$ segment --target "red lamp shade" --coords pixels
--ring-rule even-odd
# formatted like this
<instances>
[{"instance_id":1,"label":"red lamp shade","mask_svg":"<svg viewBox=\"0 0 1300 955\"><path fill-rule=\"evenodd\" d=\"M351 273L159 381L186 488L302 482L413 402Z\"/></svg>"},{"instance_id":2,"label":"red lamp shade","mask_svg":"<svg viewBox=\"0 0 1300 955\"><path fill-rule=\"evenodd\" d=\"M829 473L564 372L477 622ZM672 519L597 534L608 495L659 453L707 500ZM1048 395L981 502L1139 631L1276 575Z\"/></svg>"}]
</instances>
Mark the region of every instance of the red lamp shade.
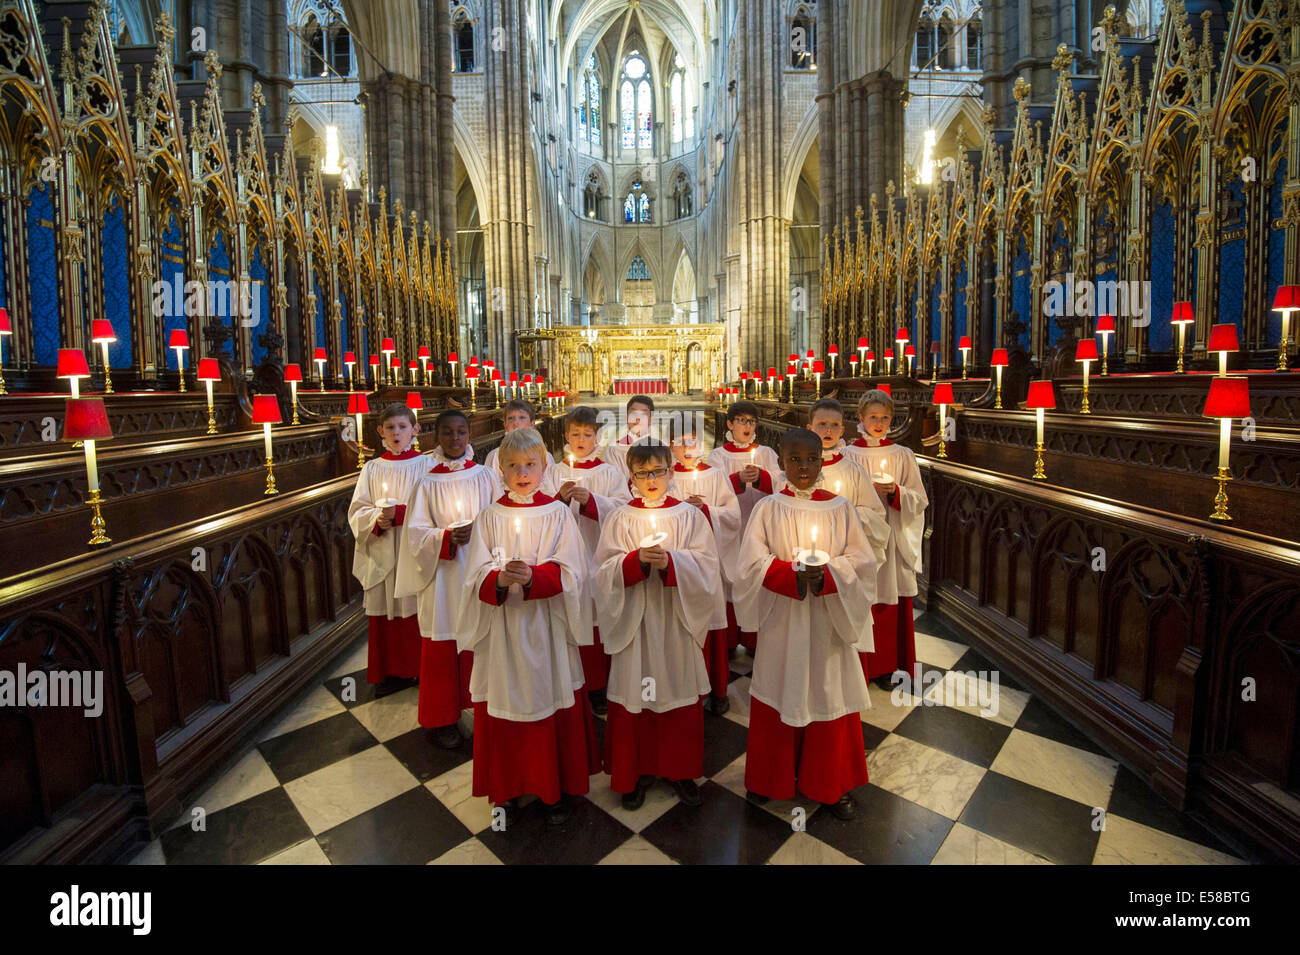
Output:
<instances>
[{"instance_id":1,"label":"red lamp shade","mask_svg":"<svg viewBox=\"0 0 1300 955\"><path fill-rule=\"evenodd\" d=\"M798 363L797 360L789 363L787 371L787 375L790 376L795 375L797 372Z\"/></svg>"},{"instance_id":2,"label":"red lamp shade","mask_svg":"<svg viewBox=\"0 0 1300 955\"><path fill-rule=\"evenodd\" d=\"M419 346L417 353L417 358L423 359L427 359L431 358L431 354L429 348L426 346Z\"/></svg>"},{"instance_id":3,"label":"red lamp shade","mask_svg":"<svg viewBox=\"0 0 1300 955\"><path fill-rule=\"evenodd\" d=\"M252 424L276 424L282 422L278 399L273 395L255 395L253 399Z\"/></svg>"},{"instance_id":4,"label":"red lamp shade","mask_svg":"<svg viewBox=\"0 0 1300 955\"><path fill-rule=\"evenodd\" d=\"M533 378L531 374L526 374L523 379L524 383L527 385L532 384Z\"/></svg>"},{"instance_id":5,"label":"red lamp shade","mask_svg":"<svg viewBox=\"0 0 1300 955\"><path fill-rule=\"evenodd\" d=\"M867 350L865 357L867 361L876 361L876 356L872 350Z\"/></svg>"},{"instance_id":6,"label":"red lamp shade","mask_svg":"<svg viewBox=\"0 0 1300 955\"><path fill-rule=\"evenodd\" d=\"M492 368L492 380L495 382L501 380L501 374L499 369Z\"/></svg>"},{"instance_id":7,"label":"red lamp shade","mask_svg":"<svg viewBox=\"0 0 1300 955\"><path fill-rule=\"evenodd\" d=\"M112 432L109 424L105 406L102 398L90 398L66 399L64 434L65 440L103 440L112 438Z\"/></svg>"},{"instance_id":8,"label":"red lamp shade","mask_svg":"<svg viewBox=\"0 0 1300 955\"><path fill-rule=\"evenodd\" d=\"M1098 318L1095 333L1113 333L1116 331L1114 321L1114 316L1108 315L1103 315Z\"/></svg>"},{"instance_id":9,"label":"red lamp shade","mask_svg":"<svg viewBox=\"0 0 1300 955\"><path fill-rule=\"evenodd\" d=\"M511 372L509 376L509 382L512 384L517 384L518 380L518 374L515 372Z\"/></svg>"},{"instance_id":10,"label":"red lamp shade","mask_svg":"<svg viewBox=\"0 0 1300 955\"><path fill-rule=\"evenodd\" d=\"M362 393L358 393L354 392L349 394L348 415L364 414L368 414L370 410L367 396Z\"/></svg>"},{"instance_id":11,"label":"red lamp shade","mask_svg":"<svg viewBox=\"0 0 1300 955\"><path fill-rule=\"evenodd\" d=\"M101 319L99 320L92 320L92 325L91 338L93 343L110 342L114 342L117 340L110 321Z\"/></svg>"},{"instance_id":12,"label":"red lamp shade","mask_svg":"<svg viewBox=\"0 0 1300 955\"><path fill-rule=\"evenodd\" d=\"M827 354L837 356L839 353L837 345L831 344L827 349Z\"/></svg>"},{"instance_id":13,"label":"red lamp shade","mask_svg":"<svg viewBox=\"0 0 1300 955\"><path fill-rule=\"evenodd\" d=\"M1076 361L1093 360L1098 360L1100 356L1095 338L1082 339L1077 343L1076 354Z\"/></svg>"},{"instance_id":14,"label":"red lamp shade","mask_svg":"<svg viewBox=\"0 0 1300 955\"><path fill-rule=\"evenodd\" d=\"M455 363L459 361L458 356L456 352L451 352L448 354L447 361L449 363Z\"/></svg>"},{"instance_id":15,"label":"red lamp shade","mask_svg":"<svg viewBox=\"0 0 1300 955\"><path fill-rule=\"evenodd\" d=\"M914 357L916 354L915 346L910 344L905 347L904 354L905 357Z\"/></svg>"},{"instance_id":16,"label":"red lamp shade","mask_svg":"<svg viewBox=\"0 0 1300 955\"><path fill-rule=\"evenodd\" d=\"M791 353L788 357L788 362L791 364L796 364L799 360L799 355Z\"/></svg>"},{"instance_id":17,"label":"red lamp shade","mask_svg":"<svg viewBox=\"0 0 1300 955\"><path fill-rule=\"evenodd\" d=\"M486 367L491 368L495 368L494 361L490 360L484 360L482 364Z\"/></svg>"},{"instance_id":18,"label":"red lamp shade","mask_svg":"<svg viewBox=\"0 0 1300 955\"><path fill-rule=\"evenodd\" d=\"M938 354L942 352L942 347L940 342L935 341L931 343L930 348L930 352L933 354Z\"/></svg>"},{"instance_id":19,"label":"red lamp shade","mask_svg":"<svg viewBox=\"0 0 1300 955\"><path fill-rule=\"evenodd\" d=\"M468 379L478 379L480 371L478 366L470 365L465 371L465 377Z\"/></svg>"},{"instance_id":20,"label":"red lamp shade","mask_svg":"<svg viewBox=\"0 0 1300 955\"><path fill-rule=\"evenodd\" d=\"M285 382L299 382L303 381L301 370L297 364L286 364L284 379Z\"/></svg>"},{"instance_id":21,"label":"red lamp shade","mask_svg":"<svg viewBox=\"0 0 1300 955\"><path fill-rule=\"evenodd\" d=\"M9 317L5 308L0 308L0 335L12 334L12 329Z\"/></svg>"},{"instance_id":22,"label":"red lamp shade","mask_svg":"<svg viewBox=\"0 0 1300 955\"><path fill-rule=\"evenodd\" d=\"M894 357L892 348L886 348L882 350L882 359L891 359Z\"/></svg>"},{"instance_id":23,"label":"red lamp shade","mask_svg":"<svg viewBox=\"0 0 1300 955\"><path fill-rule=\"evenodd\" d=\"M1005 367L1009 365L1009 358L1007 349L1001 348L992 350L991 365L995 367Z\"/></svg>"},{"instance_id":24,"label":"red lamp shade","mask_svg":"<svg viewBox=\"0 0 1300 955\"><path fill-rule=\"evenodd\" d=\"M900 340L905 341L910 341L910 334L908 329L899 327L894 337L896 341Z\"/></svg>"},{"instance_id":25,"label":"red lamp shade","mask_svg":"<svg viewBox=\"0 0 1300 955\"><path fill-rule=\"evenodd\" d=\"M877 386L877 390L883 391L885 393L892 396L892 392L891 387L888 383L882 383Z\"/></svg>"},{"instance_id":26,"label":"red lamp shade","mask_svg":"<svg viewBox=\"0 0 1300 955\"><path fill-rule=\"evenodd\" d=\"M400 368L400 362L397 356L393 355L390 360L390 368Z\"/></svg>"},{"instance_id":27,"label":"red lamp shade","mask_svg":"<svg viewBox=\"0 0 1300 955\"><path fill-rule=\"evenodd\" d=\"M1054 409L1056 405L1053 384L1050 380L1037 380L1030 382L1026 406L1030 409Z\"/></svg>"},{"instance_id":28,"label":"red lamp shade","mask_svg":"<svg viewBox=\"0 0 1300 955\"><path fill-rule=\"evenodd\" d=\"M739 377L740 381L748 381L749 377L749 373L741 371Z\"/></svg>"},{"instance_id":29,"label":"red lamp shade","mask_svg":"<svg viewBox=\"0 0 1300 955\"><path fill-rule=\"evenodd\" d=\"M1229 351L1234 352L1239 351L1239 340L1237 326L1232 323L1212 324L1207 345L1207 351L1225 352Z\"/></svg>"},{"instance_id":30,"label":"red lamp shade","mask_svg":"<svg viewBox=\"0 0 1300 955\"><path fill-rule=\"evenodd\" d=\"M857 354L850 354L849 362L853 365L858 364L859 358Z\"/></svg>"},{"instance_id":31,"label":"red lamp shade","mask_svg":"<svg viewBox=\"0 0 1300 955\"><path fill-rule=\"evenodd\" d=\"M824 362L821 360L815 360L813 364L813 374L823 374L825 370L824 367Z\"/></svg>"},{"instance_id":32,"label":"red lamp shade","mask_svg":"<svg viewBox=\"0 0 1300 955\"><path fill-rule=\"evenodd\" d=\"M408 392L405 402L407 407L414 411L423 410L422 395L418 392Z\"/></svg>"},{"instance_id":33,"label":"red lamp shade","mask_svg":"<svg viewBox=\"0 0 1300 955\"><path fill-rule=\"evenodd\" d=\"M1171 320L1171 324L1188 324L1194 322L1192 302L1176 302L1173 307L1173 312Z\"/></svg>"},{"instance_id":34,"label":"red lamp shade","mask_svg":"<svg viewBox=\"0 0 1300 955\"><path fill-rule=\"evenodd\" d=\"M377 367L380 363L380 357L374 353L369 356L369 365Z\"/></svg>"},{"instance_id":35,"label":"red lamp shade","mask_svg":"<svg viewBox=\"0 0 1300 955\"><path fill-rule=\"evenodd\" d=\"M200 358L197 376L197 380L203 381L207 380L214 381L220 380L221 376L218 360L215 358Z\"/></svg>"},{"instance_id":36,"label":"red lamp shade","mask_svg":"<svg viewBox=\"0 0 1300 955\"><path fill-rule=\"evenodd\" d=\"M469 365L479 365L479 360L477 356L471 356L469 361Z\"/></svg>"},{"instance_id":37,"label":"red lamp shade","mask_svg":"<svg viewBox=\"0 0 1300 955\"><path fill-rule=\"evenodd\" d=\"M968 336L961 336L959 339L958 348L959 350L964 349L972 349L971 338Z\"/></svg>"},{"instance_id":38,"label":"red lamp shade","mask_svg":"<svg viewBox=\"0 0 1300 955\"><path fill-rule=\"evenodd\" d=\"M344 365L352 365L357 363L357 359L355 353L351 351L347 351L344 355Z\"/></svg>"},{"instance_id":39,"label":"red lamp shade","mask_svg":"<svg viewBox=\"0 0 1300 955\"><path fill-rule=\"evenodd\" d=\"M812 360L816 354L812 348L807 351L806 358L808 360Z\"/></svg>"},{"instance_id":40,"label":"red lamp shade","mask_svg":"<svg viewBox=\"0 0 1300 955\"><path fill-rule=\"evenodd\" d=\"M183 329L175 329L170 332L168 347L173 349L178 348L188 349L189 345L187 331Z\"/></svg>"},{"instance_id":41,"label":"red lamp shade","mask_svg":"<svg viewBox=\"0 0 1300 955\"><path fill-rule=\"evenodd\" d=\"M536 384L540 387L544 382L544 376L539 373L536 377Z\"/></svg>"},{"instance_id":42,"label":"red lamp shade","mask_svg":"<svg viewBox=\"0 0 1300 955\"><path fill-rule=\"evenodd\" d=\"M84 353L79 349L59 349L57 363L57 378L89 378L89 370Z\"/></svg>"},{"instance_id":43,"label":"red lamp shade","mask_svg":"<svg viewBox=\"0 0 1300 955\"><path fill-rule=\"evenodd\" d=\"M1274 310L1287 310L1300 308L1300 286L1294 285L1283 285L1278 287L1272 308Z\"/></svg>"},{"instance_id":44,"label":"red lamp shade","mask_svg":"<svg viewBox=\"0 0 1300 955\"><path fill-rule=\"evenodd\" d=\"M769 367L767 370L767 375L768 379L776 378L777 376L776 367Z\"/></svg>"},{"instance_id":45,"label":"red lamp shade","mask_svg":"<svg viewBox=\"0 0 1300 955\"><path fill-rule=\"evenodd\" d=\"M1206 403L1203 413L1205 417L1228 418L1243 418L1251 416L1248 389L1248 379L1244 377L1216 377L1211 380Z\"/></svg>"},{"instance_id":46,"label":"red lamp shade","mask_svg":"<svg viewBox=\"0 0 1300 955\"><path fill-rule=\"evenodd\" d=\"M381 343L380 352L396 351L393 339L391 338L384 338Z\"/></svg>"},{"instance_id":47,"label":"red lamp shade","mask_svg":"<svg viewBox=\"0 0 1300 955\"><path fill-rule=\"evenodd\" d=\"M858 349L865 349L869 347L868 339L865 337L859 337L857 345Z\"/></svg>"},{"instance_id":48,"label":"red lamp shade","mask_svg":"<svg viewBox=\"0 0 1300 955\"><path fill-rule=\"evenodd\" d=\"M955 403L954 395L951 384L947 383L940 383L935 386L932 402L936 404L950 405Z\"/></svg>"},{"instance_id":49,"label":"red lamp shade","mask_svg":"<svg viewBox=\"0 0 1300 955\"><path fill-rule=\"evenodd\" d=\"M323 347L319 347L314 350L313 361L328 361L326 351Z\"/></svg>"},{"instance_id":50,"label":"red lamp shade","mask_svg":"<svg viewBox=\"0 0 1300 955\"><path fill-rule=\"evenodd\" d=\"M419 364L416 359L412 359L408 361L408 370L414 371L418 370Z\"/></svg>"}]
</instances>

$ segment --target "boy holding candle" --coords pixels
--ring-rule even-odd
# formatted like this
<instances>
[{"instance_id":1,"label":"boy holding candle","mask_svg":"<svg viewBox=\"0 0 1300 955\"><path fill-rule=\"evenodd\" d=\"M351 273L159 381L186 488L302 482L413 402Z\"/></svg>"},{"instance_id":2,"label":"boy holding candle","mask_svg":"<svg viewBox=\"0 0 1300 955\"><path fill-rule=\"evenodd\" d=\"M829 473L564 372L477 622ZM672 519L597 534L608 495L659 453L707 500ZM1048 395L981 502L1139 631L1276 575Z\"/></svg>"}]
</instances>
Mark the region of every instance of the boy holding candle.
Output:
<instances>
[{"instance_id":1,"label":"boy holding candle","mask_svg":"<svg viewBox=\"0 0 1300 955\"><path fill-rule=\"evenodd\" d=\"M846 449L869 473L875 490L885 508L890 531L884 558L877 577L877 602L872 609L876 650L863 656L862 663L868 679L884 678L899 670L911 675L915 668L915 639L912 599L918 592L916 578L922 567L921 546L928 498L912 451L885 438L895 410L891 394L874 389L864 394L857 405L862 436Z\"/></svg>"},{"instance_id":2,"label":"boy holding candle","mask_svg":"<svg viewBox=\"0 0 1300 955\"><path fill-rule=\"evenodd\" d=\"M477 655L470 688L475 722L472 793L513 809L519 796L536 794L546 806L550 823L561 824L567 816L564 796L587 794L590 774L601 771L594 721L586 693L579 649L592 641L591 604L586 591L588 556L578 525L568 506L541 491L548 456L539 432L521 428L504 436L499 455L507 491L481 511L470 543L457 638L460 647Z\"/></svg>"},{"instance_id":3,"label":"boy holding candle","mask_svg":"<svg viewBox=\"0 0 1300 955\"><path fill-rule=\"evenodd\" d=\"M732 403L726 410L727 442L711 451L707 462L729 477L740 508L742 532L755 505L773 492L774 480L780 469L775 452L771 448L757 443L758 408L753 402L743 400ZM756 645L755 633L741 631L736 623L730 583L728 581L728 649L743 645L752 653Z\"/></svg>"},{"instance_id":4,"label":"boy holding candle","mask_svg":"<svg viewBox=\"0 0 1300 955\"><path fill-rule=\"evenodd\" d=\"M648 435L654 411L653 399L643 395L635 395L626 402L626 413L628 432L606 448L606 456L609 463L622 473L625 479L629 476L626 461L628 450L632 444Z\"/></svg>"},{"instance_id":5,"label":"boy holding candle","mask_svg":"<svg viewBox=\"0 0 1300 955\"><path fill-rule=\"evenodd\" d=\"M469 684L472 668L472 653L456 654L457 611L466 577L465 545L471 540L471 520L502 493L495 471L474 463L467 416L459 408L442 411L434 422L437 446L430 456L435 463L416 483L406 515L406 545L398 558L397 594L416 596L420 631L423 637L420 665L419 723L435 730L437 745L453 750L461 744L457 725L462 709L469 706Z\"/></svg>"},{"instance_id":6,"label":"boy holding candle","mask_svg":"<svg viewBox=\"0 0 1300 955\"><path fill-rule=\"evenodd\" d=\"M503 406L503 428L506 433L521 429L528 429L535 428L536 414L531 403L523 399L512 399ZM500 448L493 448L488 454L483 465L496 472L499 478L503 478L503 473L500 467L498 457Z\"/></svg>"},{"instance_id":7,"label":"boy holding candle","mask_svg":"<svg viewBox=\"0 0 1300 955\"><path fill-rule=\"evenodd\" d=\"M620 504L628 502L631 496L626 475L600 457L597 441L599 420L594 408L578 406L568 413L565 422L566 445L557 463L547 469L541 490L571 507L590 559L595 553L602 524ZM601 715L606 709L604 689L608 680L609 660L603 649L598 628L593 643L581 648L583 667L593 710Z\"/></svg>"},{"instance_id":8,"label":"boy holding candle","mask_svg":"<svg viewBox=\"0 0 1300 955\"><path fill-rule=\"evenodd\" d=\"M819 483L824 489L846 497L854 504L878 562L885 560L890 530L884 506L861 465L847 454L844 439L844 414L840 404L836 398L824 398L814 403L810 411L808 428L821 438L823 463ZM784 475L775 484L778 491L784 486Z\"/></svg>"},{"instance_id":9,"label":"boy holding candle","mask_svg":"<svg viewBox=\"0 0 1300 955\"><path fill-rule=\"evenodd\" d=\"M428 459L411 445L420 428L415 413L404 404L392 403L383 410L377 430L384 452L366 463L360 473L348 512L349 525L356 539L353 573L363 587L365 608L369 623L367 683L381 684L375 695L381 696L413 683L419 675L422 644L415 596L395 596L398 557L402 550L407 503L417 483L428 469Z\"/></svg>"},{"instance_id":10,"label":"boy holding candle","mask_svg":"<svg viewBox=\"0 0 1300 955\"><path fill-rule=\"evenodd\" d=\"M745 783L749 798L761 804L769 798L794 799L797 791L824 804L838 819L852 819L856 810L851 790L868 782L859 712L871 705L858 654L873 648L869 611L874 598L876 561L851 502L816 486L822 467L822 439L808 430L795 428L782 435L780 459L789 485L756 506L744 532L734 595L740 624L758 630L762 647L756 654L751 682L751 703Z\"/></svg>"},{"instance_id":11,"label":"boy holding candle","mask_svg":"<svg viewBox=\"0 0 1300 955\"><path fill-rule=\"evenodd\" d=\"M694 779L703 775L703 697L709 693L710 681L701 651L709 632L725 626L725 611L716 545L705 510L668 495L673 481L669 448L648 438L631 446L626 458L638 496L604 522L593 566L598 620L606 635L606 649L611 655L604 760L613 790L622 794L623 808L636 811L656 778L668 779L685 805L700 806L700 795Z\"/></svg>"},{"instance_id":12,"label":"boy holding candle","mask_svg":"<svg viewBox=\"0 0 1300 955\"><path fill-rule=\"evenodd\" d=\"M721 581L724 588L724 618L725 614L725 595L734 577L740 530L740 509L731 481L722 471L702 461L702 445L691 417L682 434L673 439L671 449L673 460L671 491L675 498L700 509L710 524L721 564ZM726 690L730 679L728 629L725 622L721 628L710 631L704 644L704 654L711 690L707 704L713 713L720 716L730 708Z\"/></svg>"}]
</instances>

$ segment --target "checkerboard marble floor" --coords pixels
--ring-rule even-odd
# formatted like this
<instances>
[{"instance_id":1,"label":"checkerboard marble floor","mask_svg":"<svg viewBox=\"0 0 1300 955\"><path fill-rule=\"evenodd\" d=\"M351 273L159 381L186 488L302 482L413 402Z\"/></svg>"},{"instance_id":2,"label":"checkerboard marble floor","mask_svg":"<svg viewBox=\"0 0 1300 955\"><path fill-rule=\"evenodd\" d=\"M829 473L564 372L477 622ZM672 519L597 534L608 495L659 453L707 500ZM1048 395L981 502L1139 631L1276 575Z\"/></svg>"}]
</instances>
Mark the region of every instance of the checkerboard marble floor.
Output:
<instances>
[{"instance_id":1,"label":"checkerboard marble floor","mask_svg":"<svg viewBox=\"0 0 1300 955\"><path fill-rule=\"evenodd\" d=\"M843 823L809 799L754 806L743 797L751 660L743 651L732 661L731 710L722 717L705 714L705 777L699 781L704 805L681 806L668 783L656 783L637 812L624 811L605 774L592 777L590 795L577 801L565 825L550 827L536 804L511 817L507 831L493 832L488 800L471 796L471 741L454 751L439 749L417 723L416 687L377 699L365 679L365 638L333 665L326 677L265 724L249 747L227 765L176 821L132 861L138 864L498 864L502 863L619 864L872 864L1224 864L1245 862L1193 820L1167 807L1143 782L1004 673L997 672L996 711L980 705L978 693L992 689L993 666L942 619L920 612L916 620L918 657L923 663L922 696L871 686L872 707L861 721L871 782L855 791L859 816ZM195 809L203 810L205 829L194 831Z\"/></svg>"}]
</instances>

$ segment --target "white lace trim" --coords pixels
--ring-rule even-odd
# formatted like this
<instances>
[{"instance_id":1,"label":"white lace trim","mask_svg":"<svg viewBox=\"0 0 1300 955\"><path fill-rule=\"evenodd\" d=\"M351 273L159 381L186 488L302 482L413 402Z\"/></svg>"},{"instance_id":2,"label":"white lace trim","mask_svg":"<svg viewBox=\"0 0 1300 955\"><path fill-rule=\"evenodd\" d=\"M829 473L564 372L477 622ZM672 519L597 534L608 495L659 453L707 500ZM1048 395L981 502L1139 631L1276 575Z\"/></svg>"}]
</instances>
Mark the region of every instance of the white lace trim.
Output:
<instances>
[{"instance_id":1,"label":"white lace trim","mask_svg":"<svg viewBox=\"0 0 1300 955\"><path fill-rule=\"evenodd\" d=\"M604 447L598 444L596 448L589 454L581 458L575 454L567 443L563 446L562 457L562 462L567 464L571 455L574 463L584 463L599 458Z\"/></svg>"},{"instance_id":2,"label":"white lace trim","mask_svg":"<svg viewBox=\"0 0 1300 955\"><path fill-rule=\"evenodd\" d=\"M434 458L440 464L445 465L449 470L454 471L463 469L467 462L472 461L474 457L474 452L472 446L467 443L465 453L461 457L453 459L447 457L439 444L435 446L430 456Z\"/></svg>"},{"instance_id":3,"label":"white lace trim","mask_svg":"<svg viewBox=\"0 0 1300 955\"><path fill-rule=\"evenodd\" d=\"M511 490L507 492L507 496L512 502L520 504L532 504L537 491L536 490L526 495L521 495Z\"/></svg>"},{"instance_id":4,"label":"white lace trim","mask_svg":"<svg viewBox=\"0 0 1300 955\"><path fill-rule=\"evenodd\" d=\"M839 454L841 454L846 446L846 442L841 438L833 448L829 449L823 449L822 454L823 461L829 460Z\"/></svg>"}]
</instances>

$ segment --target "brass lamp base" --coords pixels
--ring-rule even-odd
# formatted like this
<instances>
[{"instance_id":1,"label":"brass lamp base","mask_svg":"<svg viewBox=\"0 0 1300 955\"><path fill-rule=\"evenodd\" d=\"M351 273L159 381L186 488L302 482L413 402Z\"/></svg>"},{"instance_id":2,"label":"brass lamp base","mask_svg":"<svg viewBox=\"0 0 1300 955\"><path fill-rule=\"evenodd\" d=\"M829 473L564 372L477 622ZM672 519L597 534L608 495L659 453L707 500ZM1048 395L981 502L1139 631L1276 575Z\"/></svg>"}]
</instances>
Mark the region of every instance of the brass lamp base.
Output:
<instances>
[{"instance_id":1,"label":"brass lamp base","mask_svg":"<svg viewBox=\"0 0 1300 955\"><path fill-rule=\"evenodd\" d=\"M97 489L90 492L88 502L92 509L92 536L88 542L91 547L102 546L111 543L111 539L105 534L106 523L102 516L101 509L101 492Z\"/></svg>"},{"instance_id":2,"label":"brass lamp base","mask_svg":"<svg viewBox=\"0 0 1300 955\"><path fill-rule=\"evenodd\" d=\"M111 374L107 365L105 365L105 394L111 394L115 393L112 385Z\"/></svg>"},{"instance_id":3,"label":"brass lamp base","mask_svg":"<svg viewBox=\"0 0 1300 955\"><path fill-rule=\"evenodd\" d=\"M1288 340L1284 337L1281 342L1279 348L1276 370L1284 372L1288 370ZM0 394L4 394L3 387L3 379L0 377Z\"/></svg>"},{"instance_id":4,"label":"brass lamp base","mask_svg":"<svg viewBox=\"0 0 1300 955\"><path fill-rule=\"evenodd\" d=\"M1002 409L1002 393L1001 384L999 383L996 390L995 409Z\"/></svg>"},{"instance_id":5,"label":"brass lamp base","mask_svg":"<svg viewBox=\"0 0 1300 955\"><path fill-rule=\"evenodd\" d=\"M267 478L264 496L277 495L279 492L276 485L273 469L273 461L271 457L267 457L265 462L267 470Z\"/></svg>"},{"instance_id":6,"label":"brass lamp base","mask_svg":"<svg viewBox=\"0 0 1300 955\"><path fill-rule=\"evenodd\" d=\"M1184 362L1184 345L1180 338L1177 361L1175 372L1179 374L1185 373Z\"/></svg>"},{"instance_id":7,"label":"brass lamp base","mask_svg":"<svg viewBox=\"0 0 1300 955\"><path fill-rule=\"evenodd\" d=\"M1043 442L1036 442L1036 454L1035 469L1032 478L1035 480L1046 480L1046 475L1044 469L1043 455L1044 447Z\"/></svg>"},{"instance_id":8,"label":"brass lamp base","mask_svg":"<svg viewBox=\"0 0 1300 955\"><path fill-rule=\"evenodd\" d=\"M1082 395L1082 401L1080 411L1083 414L1090 414L1091 412L1089 400L1089 393L1087 388L1085 385Z\"/></svg>"},{"instance_id":9,"label":"brass lamp base","mask_svg":"<svg viewBox=\"0 0 1300 955\"><path fill-rule=\"evenodd\" d=\"M296 400L294 400L292 406L292 418L291 422L294 426L300 424L298 413L298 404Z\"/></svg>"},{"instance_id":10,"label":"brass lamp base","mask_svg":"<svg viewBox=\"0 0 1300 955\"><path fill-rule=\"evenodd\" d=\"M210 402L207 409L208 411L207 434L218 434L214 414L214 407Z\"/></svg>"},{"instance_id":11,"label":"brass lamp base","mask_svg":"<svg viewBox=\"0 0 1300 955\"><path fill-rule=\"evenodd\" d=\"M1214 500L1214 510L1208 519L1226 522L1230 522L1232 519L1227 510L1228 497L1226 493L1226 483L1232 479L1228 468L1220 466L1217 474L1218 490Z\"/></svg>"},{"instance_id":12,"label":"brass lamp base","mask_svg":"<svg viewBox=\"0 0 1300 955\"><path fill-rule=\"evenodd\" d=\"M937 457L940 458L947 458L948 456L946 452L946 443L941 435L939 443L939 447Z\"/></svg>"}]
</instances>

